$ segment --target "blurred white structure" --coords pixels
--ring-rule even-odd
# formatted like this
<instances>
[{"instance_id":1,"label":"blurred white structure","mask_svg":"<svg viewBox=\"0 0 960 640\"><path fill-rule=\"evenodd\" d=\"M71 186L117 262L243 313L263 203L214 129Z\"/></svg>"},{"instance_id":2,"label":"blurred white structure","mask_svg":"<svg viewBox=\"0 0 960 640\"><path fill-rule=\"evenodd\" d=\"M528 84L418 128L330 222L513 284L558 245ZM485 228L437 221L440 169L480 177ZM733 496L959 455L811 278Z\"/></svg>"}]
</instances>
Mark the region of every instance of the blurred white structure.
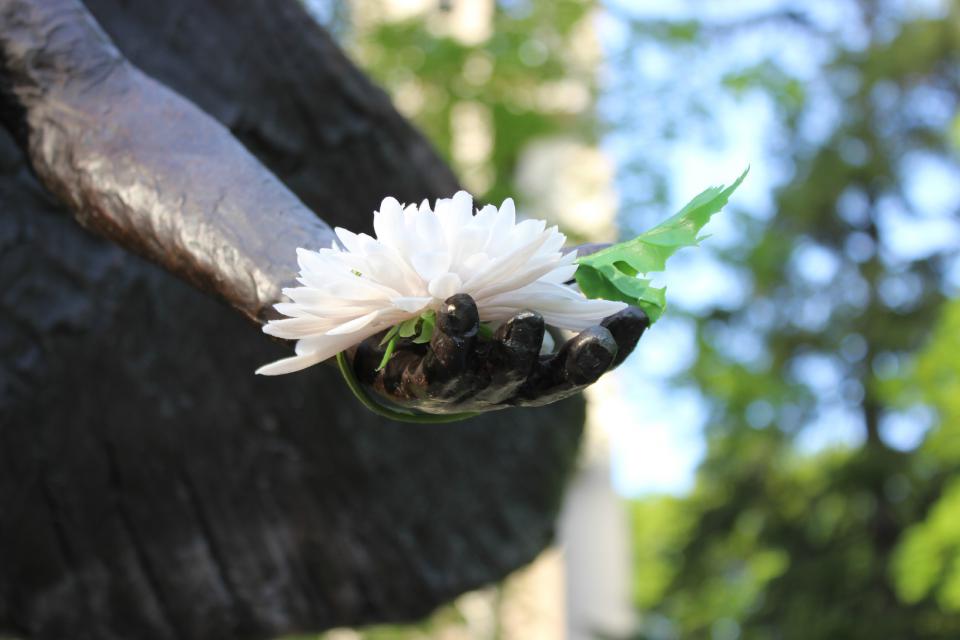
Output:
<instances>
[{"instance_id":1,"label":"blurred white structure","mask_svg":"<svg viewBox=\"0 0 960 640\"><path fill-rule=\"evenodd\" d=\"M613 490L610 478L610 442L606 425L615 424L621 417L615 413L623 407L618 377L612 375L604 378L588 390L588 411L587 426L579 464L566 496L558 528L558 542L529 566L513 574L498 589L489 589L468 594L457 600L456 607L467 624L431 634L430 639L457 640L593 640L599 637L626 637L634 629L635 617L631 601L632 581L629 525L623 501Z\"/></svg>"},{"instance_id":2,"label":"blurred white structure","mask_svg":"<svg viewBox=\"0 0 960 640\"><path fill-rule=\"evenodd\" d=\"M475 45L486 41L493 33L494 0L352 0L355 28L361 29L384 22L394 22L421 16L426 20L427 26L435 36L452 38L466 45Z\"/></svg>"},{"instance_id":3,"label":"blurred white structure","mask_svg":"<svg viewBox=\"0 0 960 640\"><path fill-rule=\"evenodd\" d=\"M634 614L631 600L632 586L631 545L629 523L623 499L614 492L611 482L610 440L607 425L615 424L623 418L608 409L622 407L618 378L609 374L587 390L588 404L587 426L580 467L567 495L559 529L559 541L563 554L565 583L566 635L567 640L592 640L600 634L624 638L634 627Z\"/></svg>"},{"instance_id":4,"label":"blurred white structure","mask_svg":"<svg viewBox=\"0 0 960 640\"><path fill-rule=\"evenodd\" d=\"M494 175L491 157L493 150L493 119L488 106L476 101L463 100L454 104L451 115L451 124L452 138L451 151L460 176L466 188L474 193L481 193L489 189L494 179Z\"/></svg>"},{"instance_id":5,"label":"blurred white structure","mask_svg":"<svg viewBox=\"0 0 960 640\"><path fill-rule=\"evenodd\" d=\"M615 169L609 157L596 147L571 138L557 137L538 140L525 148L518 164L517 184L525 201L530 204L531 215L558 224L563 230L594 241L613 241L617 236L616 217L618 199L613 185Z\"/></svg>"}]
</instances>

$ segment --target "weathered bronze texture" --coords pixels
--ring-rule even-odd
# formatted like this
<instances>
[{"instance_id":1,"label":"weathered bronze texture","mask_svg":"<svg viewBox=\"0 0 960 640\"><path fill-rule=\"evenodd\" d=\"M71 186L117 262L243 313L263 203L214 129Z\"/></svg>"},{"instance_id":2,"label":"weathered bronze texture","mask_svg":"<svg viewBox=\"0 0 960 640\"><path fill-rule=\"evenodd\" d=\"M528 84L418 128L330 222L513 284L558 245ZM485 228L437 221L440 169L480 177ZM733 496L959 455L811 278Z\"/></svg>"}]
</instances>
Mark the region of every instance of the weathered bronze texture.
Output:
<instances>
[{"instance_id":1,"label":"weathered bronze texture","mask_svg":"<svg viewBox=\"0 0 960 640\"><path fill-rule=\"evenodd\" d=\"M435 331L429 344L415 344L412 339L401 339L386 368L378 369L384 355L383 332L367 340L356 350L355 367L357 377L390 403L436 413L486 411L515 406L542 406L572 395L595 381L604 373L619 365L632 350L650 323L642 310L630 307L565 342L555 353L540 355L545 329L543 317L532 311L522 312L500 326L490 341L479 338L479 315L474 301L467 294L458 294L446 300L446 307L439 312Z\"/></svg>"},{"instance_id":2,"label":"weathered bronze texture","mask_svg":"<svg viewBox=\"0 0 960 640\"><path fill-rule=\"evenodd\" d=\"M272 638L285 633L420 617L458 593L496 580L532 559L550 541L564 483L573 465L584 412L580 398L444 426L396 425L375 417L352 399L332 366L274 379L253 376L253 369L288 352L289 345L269 341L247 317L262 322L296 269L294 247L328 245L330 224L368 231L373 210L386 194L408 201L448 196L458 188L455 178L420 135L393 109L386 96L353 67L296 0L32 0L0 0L0 309L0 632L25 638L166 639ZM539 322L524 315L500 336L519 345L489 376L515 386L519 374L508 358L528 358ZM569 382L586 381L609 355L611 343L600 331ZM639 323L606 326L622 346ZM466 394L482 402L497 385L466 385ZM530 400L550 400L553 386L533 384ZM439 349L437 355L475 361L475 352ZM446 411L432 399L416 406Z\"/></svg>"}]
</instances>

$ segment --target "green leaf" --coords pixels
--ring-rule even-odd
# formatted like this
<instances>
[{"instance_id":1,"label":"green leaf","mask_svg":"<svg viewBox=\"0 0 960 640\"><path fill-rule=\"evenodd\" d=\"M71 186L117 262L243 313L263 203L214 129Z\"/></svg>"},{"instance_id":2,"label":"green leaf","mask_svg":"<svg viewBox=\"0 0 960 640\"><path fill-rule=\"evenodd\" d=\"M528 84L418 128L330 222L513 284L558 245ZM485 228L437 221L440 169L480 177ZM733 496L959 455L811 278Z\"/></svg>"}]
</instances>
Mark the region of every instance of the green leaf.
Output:
<instances>
[{"instance_id":1,"label":"green leaf","mask_svg":"<svg viewBox=\"0 0 960 640\"><path fill-rule=\"evenodd\" d=\"M726 205L730 196L742 182L749 171L748 167L730 187L716 186L703 191L677 213L655 227L631 240L617 244L577 260L578 268L574 276L586 297L622 301L642 309L653 323L661 316L666 304L665 289L652 287L650 281L635 276L664 270L667 259L680 248L697 245L704 237L697 235L711 218Z\"/></svg>"},{"instance_id":2,"label":"green leaf","mask_svg":"<svg viewBox=\"0 0 960 640\"><path fill-rule=\"evenodd\" d=\"M396 325L390 329L380 341L379 346L382 346L395 338L399 330L400 325Z\"/></svg>"},{"instance_id":3,"label":"green leaf","mask_svg":"<svg viewBox=\"0 0 960 640\"><path fill-rule=\"evenodd\" d=\"M393 336L387 343L387 347L385 351L382 359L379 365L376 370L379 371L383 369L387 364L391 358L393 354L396 344L397 340L397 336Z\"/></svg>"},{"instance_id":4,"label":"green leaf","mask_svg":"<svg viewBox=\"0 0 960 640\"><path fill-rule=\"evenodd\" d=\"M478 333L479 337L487 340L492 339L494 333L492 327L487 323L481 323L478 329Z\"/></svg>"},{"instance_id":5,"label":"green leaf","mask_svg":"<svg viewBox=\"0 0 960 640\"><path fill-rule=\"evenodd\" d=\"M422 322L420 326L420 331L418 336L412 341L417 344L424 344L430 342L435 328L436 320L435 313L433 310L426 312L420 316Z\"/></svg>"},{"instance_id":6,"label":"green leaf","mask_svg":"<svg viewBox=\"0 0 960 640\"><path fill-rule=\"evenodd\" d=\"M399 329L398 330L399 336L403 338L408 338L414 336L417 332L417 326L420 321L420 317L418 315L417 317L411 318L398 325Z\"/></svg>"}]
</instances>

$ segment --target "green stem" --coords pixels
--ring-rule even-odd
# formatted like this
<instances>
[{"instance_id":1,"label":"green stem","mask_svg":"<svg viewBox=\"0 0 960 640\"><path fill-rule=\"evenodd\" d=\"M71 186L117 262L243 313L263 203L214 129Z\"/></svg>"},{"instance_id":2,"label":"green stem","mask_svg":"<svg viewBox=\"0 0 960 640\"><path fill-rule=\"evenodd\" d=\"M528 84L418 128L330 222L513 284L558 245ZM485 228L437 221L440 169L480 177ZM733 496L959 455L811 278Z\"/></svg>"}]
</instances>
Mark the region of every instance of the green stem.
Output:
<instances>
[{"instance_id":1,"label":"green stem","mask_svg":"<svg viewBox=\"0 0 960 640\"><path fill-rule=\"evenodd\" d=\"M416 413L404 410L392 409L380 404L367 394L356 376L345 352L339 352L336 357L340 371L350 390L365 407L376 414L391 420L410 423L433 424L449 423L464 420L477 416L480 412L468 412L452 414L430 414Z\"/></svg>"}]
</instances>

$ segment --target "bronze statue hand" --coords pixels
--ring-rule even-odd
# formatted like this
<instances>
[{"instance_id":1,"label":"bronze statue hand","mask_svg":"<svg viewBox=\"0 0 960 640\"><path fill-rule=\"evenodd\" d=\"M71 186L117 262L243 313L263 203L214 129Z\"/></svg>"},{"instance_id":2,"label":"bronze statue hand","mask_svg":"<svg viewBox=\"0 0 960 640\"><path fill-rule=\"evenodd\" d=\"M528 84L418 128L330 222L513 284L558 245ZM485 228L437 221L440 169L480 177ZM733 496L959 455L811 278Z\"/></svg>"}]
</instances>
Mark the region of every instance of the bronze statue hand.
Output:
<instances>
[{"instance_id":1,"label":"bronze statue hand","mask_svg":"<svg viewBox=\"0 0 960 640\"><path fill-rule=\"evenodd\" d=\"M578 392L621 363L632 351L649 324L647 316L638 308L630 307L585 330L562 345L552 354L540 355L545 329L543 317L532 311L521 312L500 326L490 340L479 336L480 321L476 305L470 295L458 294L446 299L444 308L438 311L436 328L430 343L418 345L410 339L401 339L386 367L378 370L385 348L379 344L384 334L378 334L363 342L355 351L353 364L357 379L391 404L436 414L498 409L513 406L539 406L553 402Z\"/></svg>"},{"instance_id":2,"label":"bronze statue hand","mask_svg":"<svg viewBox=\"0 0 960 640\"><path fill-rule=\"evenodd\" d=\"M292 284L297 247L330 246L332 231L233 137L230 131L186 99L137 70L120 53L76 0L51 0L39 3L20 0L1 4L0 14L12 28L0 30L1 73L12 89L0 97L0 116L16 134L38 176L75 214L84 225L145 256L192 283L223 298L250 319L263 323L284 286ZM520 405L543 405L569 395L592 382L629 354L648 323L641 311L625 311L578 335L549 357L538 356L544 330L542 317L523 312L506 323L492 340L478 339L477 309L469 298L455 296L438 319L438 329L430 346L403 344L385 370L377 373L376 338L358 351L354 368L360 379L392 402L430 413L452 413ZM444 168L433 183L410 186L424 195L452 192L457 184ZM110 126L93 126L108 111ZM414 146L395 153L419 157ZM355 207L355 215L371 210Z\"/></svg>"}]
</instances>

